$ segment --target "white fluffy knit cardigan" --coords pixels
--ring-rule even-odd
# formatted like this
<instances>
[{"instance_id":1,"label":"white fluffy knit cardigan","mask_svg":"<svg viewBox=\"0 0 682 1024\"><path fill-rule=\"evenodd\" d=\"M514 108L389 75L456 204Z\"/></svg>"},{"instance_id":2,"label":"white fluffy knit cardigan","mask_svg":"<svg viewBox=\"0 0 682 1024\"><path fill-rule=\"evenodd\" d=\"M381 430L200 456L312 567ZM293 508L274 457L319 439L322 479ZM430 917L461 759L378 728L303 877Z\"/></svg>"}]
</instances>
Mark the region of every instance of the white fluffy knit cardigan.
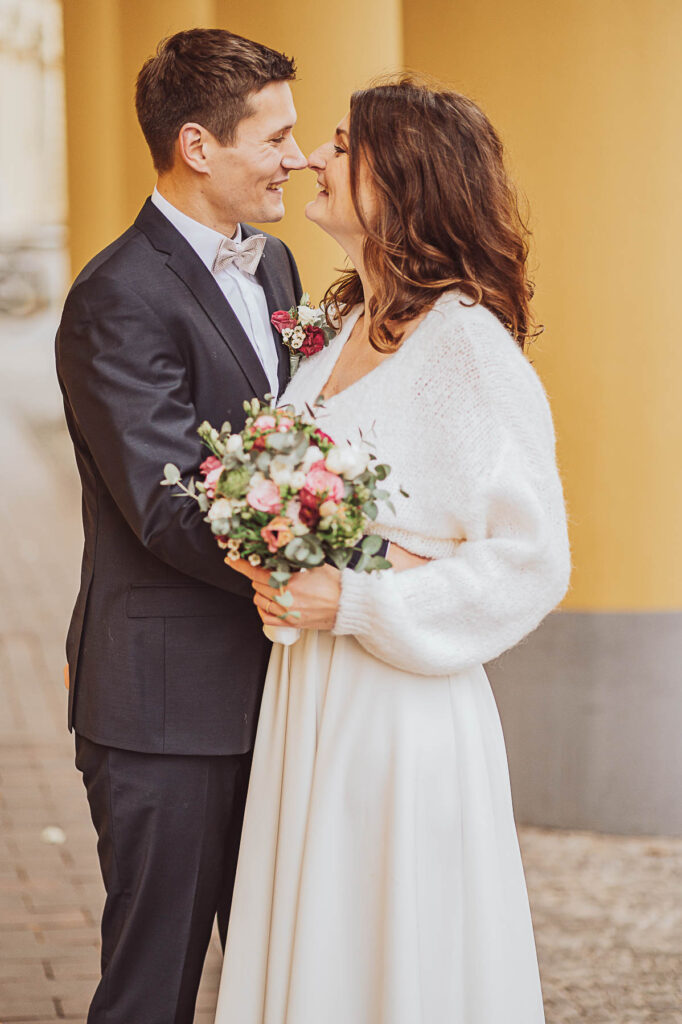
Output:
<instances>
[{"instance_id":1,"label":"white fluffy knit cardigan","mask_svg":"<svg viewBox=\"0 0 682 1024\"><path fill-rule=\"evenodd\" d=\"M374 656L399 668L422 675L449 675L488 661L522 640L561 599L569 585L570 559L562 488L556 465L554 431L546 396L538 377L510 335L488 310L453 291L444 294L396 353L345 390L327 400L318 423L337 443L357 439L359 430L374 443L377 457L393 469L386 483L396 509L395 517L382 504L375 532L417 554L433 559L428 565L401 572L366 573L342 572L342 597L333 633L351 635ZM280 401L301 409L320 395L359 312L359 307L347 317L339 334L324 351L304 362Z\"/></svg>"}]
</instances>

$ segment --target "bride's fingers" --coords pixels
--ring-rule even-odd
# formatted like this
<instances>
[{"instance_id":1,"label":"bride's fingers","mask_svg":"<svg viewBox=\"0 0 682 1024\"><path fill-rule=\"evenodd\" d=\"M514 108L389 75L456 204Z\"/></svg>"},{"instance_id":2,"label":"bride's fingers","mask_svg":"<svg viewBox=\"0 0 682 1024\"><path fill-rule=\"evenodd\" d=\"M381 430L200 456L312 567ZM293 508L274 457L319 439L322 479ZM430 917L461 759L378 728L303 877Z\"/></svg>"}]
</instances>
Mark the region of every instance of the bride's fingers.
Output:
<instances>
[{"instance_id":1,"label":"bride's fingers","mask_svg":"<svg viewBox=\"0 0 682 1024\"><path fill-rule=\"evenodd\" d=\"M228 565L236 571L252 579L253 579L253 574L254 568L246 560L240 559L229 560Z\"/></svg>"},{"instance_id":2,"label":"bride's fingers","mask_svg":"<svg viewBox=\"0 0 682 1024\"><path fill-rule=\"evenodd\" d=\"M253 566L245 559L230 560L228 564L237 571L248 577L254 584L258 584L265 585L270 576L270 571L262 568Z\"/></svg>"},{"instance_id":3,"label":"bride's fingers","mask_svg":"<svg viewBox=\"0 0 682 1024\"><path fill-rule=\"evenodd\" d=\"M254 595L254 603L264 623L271 625L282 624L287 614L288 609L281 606L277 603L274 597L275 591L271 591L270 596L259 594Z\"/></svg>"},{"instance_id":4,"label":"bride's fingers","mask_svg":"<svg viewBox=\"0 0 682 1024\"><path fill-rule=\"evenodd\" d=\"M252 580L252 585L255 592L263 596L269 597L273 600L275 595L281 593L281 590L270 586L267 581Z\"/></svg>"}]
</instances>

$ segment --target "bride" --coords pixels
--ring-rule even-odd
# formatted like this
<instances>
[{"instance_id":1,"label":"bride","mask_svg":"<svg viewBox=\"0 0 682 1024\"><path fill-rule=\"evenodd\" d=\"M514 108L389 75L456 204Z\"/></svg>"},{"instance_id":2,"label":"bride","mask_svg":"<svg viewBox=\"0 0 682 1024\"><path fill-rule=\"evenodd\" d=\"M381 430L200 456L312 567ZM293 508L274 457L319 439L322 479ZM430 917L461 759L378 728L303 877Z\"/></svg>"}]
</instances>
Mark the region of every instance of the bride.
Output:
<instances>
[{"instance_id":1,"label":"bride","mask_svg":"<svg viewBox=\"0 0 682 1024\"><path fill-rule=\"evenodd\" d=\"M522 351L531 330L525 237L497 135L482 112L467 98L405 80L356 93L333 138L309 157L321 190L306 215L342 245L354 267L332 286L326 298L341 330L329 347L304 363L281 400L300 409L324 394L318 425L338 443L370 436L380 461L389 464L394 515L383 507L375 530L389 541L393 570L371 575L326 566L296 576L289 586L302 637L292 648L273 647L261 710L217 1013L217 1024L535 1024L544 1020L530 915L513 817L504 742L494 701L482 664L521 641L562 598L569 578L569 548L550 412L541 384ZM264 623L280 624L266 572L236 563L253 580L255 601Z\"/></svg>"}]
</instances>

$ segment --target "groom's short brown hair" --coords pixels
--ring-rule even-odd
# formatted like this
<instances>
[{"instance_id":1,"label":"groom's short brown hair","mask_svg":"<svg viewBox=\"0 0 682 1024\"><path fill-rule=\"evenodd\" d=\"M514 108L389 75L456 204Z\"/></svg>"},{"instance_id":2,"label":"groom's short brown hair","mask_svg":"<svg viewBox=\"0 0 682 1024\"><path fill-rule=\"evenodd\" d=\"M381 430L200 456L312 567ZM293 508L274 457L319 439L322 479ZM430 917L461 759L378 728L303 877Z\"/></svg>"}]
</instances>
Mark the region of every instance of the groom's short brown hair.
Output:
<instances>
[{"instance_id":1,"label":"groom's short brown hair","mask_svg":"<svg viewBox=\"0 0 682 1024\"><path fill-rule=\"evenodd\" d=\"M183 124L194 121L209 130L222 145L232 144L238 124L249 112L248 98L270 82L294 80L296 72L294 61L277 51L222 29L193 29L180 32L161 41L154 56L146 61L139 73L136 86L136 107L138 119L151 153L155 168L160 173L170 170L173 165L175 141Z\"/></svg>"}]
</instances>

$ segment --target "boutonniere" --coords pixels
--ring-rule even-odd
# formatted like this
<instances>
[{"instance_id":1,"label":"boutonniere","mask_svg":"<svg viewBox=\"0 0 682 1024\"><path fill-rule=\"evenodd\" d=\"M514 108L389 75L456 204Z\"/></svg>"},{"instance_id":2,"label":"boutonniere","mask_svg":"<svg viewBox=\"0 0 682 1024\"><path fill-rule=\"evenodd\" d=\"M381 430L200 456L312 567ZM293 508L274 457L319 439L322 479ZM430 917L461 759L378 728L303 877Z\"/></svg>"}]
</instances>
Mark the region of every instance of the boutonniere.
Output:
<instances>
[{"instance_id":1,"label":"boutonniere","mask_svg":"<svg viewBox=\"0 0 682 1024\"><path fill-rule=\"evenodd\" d=\"M323 309L311 306L309 294L304 292L298 305L286 310L279 310L272 314L271 323L282 336L282 340L290 355L290 372L292 376L296 371L302 358L314 355L328 345L335 332L327 323Z\"/></svg>"}]
</instances>

